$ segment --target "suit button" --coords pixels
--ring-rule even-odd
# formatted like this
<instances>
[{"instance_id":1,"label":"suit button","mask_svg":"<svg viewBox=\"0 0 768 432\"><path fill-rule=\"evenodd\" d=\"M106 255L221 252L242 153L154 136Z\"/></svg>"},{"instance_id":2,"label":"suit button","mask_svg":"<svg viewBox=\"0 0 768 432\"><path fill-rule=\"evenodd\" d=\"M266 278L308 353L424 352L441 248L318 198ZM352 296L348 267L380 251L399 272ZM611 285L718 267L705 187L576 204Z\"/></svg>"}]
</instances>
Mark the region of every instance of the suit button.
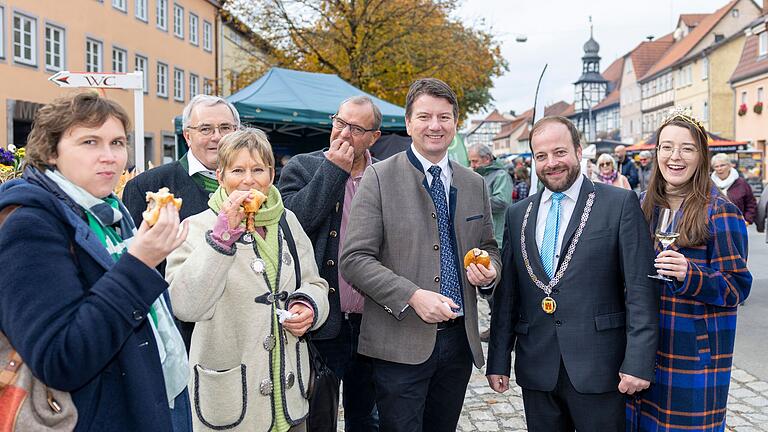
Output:
<instances>
[{"instance_id":1,"label":"suit button","mask_svg":"<svg viewBox=\"0 0 768 432\"><path fill-rule=\"evenodd\" d=\"M434 279L434 281L439 283L440 279L439 275L438 277L437 275Z\"/></svg>"},{"instance_id":2,"label":"suit button","mask_svg":"<svg viewBox=\"0 0 768 432\"><path fill-rule=\"evenodd\" d=\"M144 317L144 316L141 311L137 310L134 310L133 312L133 316L134 320L139 321L141 321Z\"/></svg>"},{"instance_id":3,"label":"suit button","mask_svg":"<svg viewBox=\"0 0 768 432\"><path fill-rule=\"evenodd\" d=\"M334 260L327 260L326 263L327 266L331 267L335 266L335 264Z\"/></svg>"},{"instance_id":4,"label":"suit button","mask_svg":"<svg viewBox=\"0 0 768 432\"><path fill-rule=\"evenodd\" d=\"M387 313L392 314L392 310L387 306L384 306L384 309Z\"/></svg>"},{"instance_id":5,"label":"suit button","mask_svg":"<svg viewBox=\"0 0 768 432\"><path fill-rule=\"evenodd\" d=\"M560 293L559 289L556 288L552 290L552 294L558 294Z\"/></svg>"},{"instance_id":6,"label":"suit button","mask_svg":"<svg viewBox=\"0 0 768 432\"><path fill-rule=\"evenodd\" d=\"M333 238L336 238L338 234L337 231L333 230L331 232L330 230L329 236Z\"/></svg>"},{"instance_id":7,"label":"suit button","mask_svg":"<svg viewBox=\"0 0 768 432\"><path fill-rule=\"evenodd\" d=\"M560 327L562 324L563 323L559 320L556 320L555 323L556 326Z\"/></svg>"},{"instance_id":8,"label":"suit button","mask_svg":"<svg viewBox=\"0 0 768 432\"><path fill-rule=\"evenodd\" d=\"M433 212L432 211L431 216L433 219L436 219L436 214L437 213Z\"/></svg>"},{"instance_id":9,"label":"suit button","mask_svg":"<svg viewBox=\"0 0 768 432\"><path fill-rule=\"evenodd\" d=\"M333 287L329 287L329 292L332 293L336 292L336 289Z\"/></svg>"},{"instance_id":10,"label":"suit button","mask_svg":"<svg viewBox=\"0 0 768 432\"><path fill-rule=\"evenodd\" d=\"M433 248L435 251L439 250L439 245L435 244L434 246L433 244Z\"/></svg>"}]
</instances>

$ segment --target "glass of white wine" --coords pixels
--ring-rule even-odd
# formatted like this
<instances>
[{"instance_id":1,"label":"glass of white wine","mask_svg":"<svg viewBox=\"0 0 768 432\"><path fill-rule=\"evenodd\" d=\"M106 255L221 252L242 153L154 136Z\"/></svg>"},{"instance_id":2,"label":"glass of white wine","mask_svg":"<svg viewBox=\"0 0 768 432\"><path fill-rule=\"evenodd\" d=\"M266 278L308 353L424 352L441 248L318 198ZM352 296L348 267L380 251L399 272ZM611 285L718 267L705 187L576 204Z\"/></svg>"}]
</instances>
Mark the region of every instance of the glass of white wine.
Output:
<instances>
[{"instance_id":1,"label":"glass of white wine","mask_svg":"<svg viewBox=\"0 0 768 432\"><path fill-rule=\"evenodd\" d=\"M674 212L668 208L659 208L658 216L655 233L655 239L663 245L663 250L665 250L672 245L679 236L677 219ZM648 277L666 281L672 281L673 279L660 274L656 274L652 275L648 275Z\"/></svg>"}]
</instances>

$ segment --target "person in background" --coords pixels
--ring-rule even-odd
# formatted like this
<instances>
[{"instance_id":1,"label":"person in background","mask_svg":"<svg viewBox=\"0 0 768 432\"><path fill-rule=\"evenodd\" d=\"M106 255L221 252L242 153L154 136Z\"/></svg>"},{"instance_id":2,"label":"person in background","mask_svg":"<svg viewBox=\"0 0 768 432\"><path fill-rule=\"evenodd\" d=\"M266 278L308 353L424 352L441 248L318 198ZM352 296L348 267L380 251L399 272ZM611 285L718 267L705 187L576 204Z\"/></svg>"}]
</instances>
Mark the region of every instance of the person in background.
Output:
<instances>
[{"instance_id":1,"label":"person in background","mask_svg":"<svg viewBox=\"0 0 768 432\"><path fill-rule=\"evenodd\" d=\"M183 341L174 324L166 292L168 284L154 268L187 238L188 227L180 224L177 208L170 204L160 210L158 221L151 227L144 220L137 230L128 211L113 192L127 162L129 116L121 106L94 93L84 93L56 100L37 111L26 149L27 164L23 177L0 185L0 213L6 217L0 232L0 260L5 270L0 296L0 328L36 377L52 388L70 392L79 416L75 431L136 431L187 432L191 430L190 405L187 390L189 367Z\"/></svg>"},{"instance_id":2,"label":"person in background","mask_svg":"<svg viewBox=\"0 0 768 432\"><path fill-rule=\"evenodd\" d=\"M140 220L141 214L146 207L146 192L154 192L163 187L167 187L174 196L183 200L183 205L179 213L180 220L202 212L208 208L208 199L218 186L215 173L217 167L218 147L222 137L238 129L240 125L240 117L234 106L221 97L200 94L194 97L184 109L182 119L183 132L189 151L177 161L157 167L143 173L128 181L123 192L123 197L126 206L135 220ZM176 320L188 351L194 325ZM164 273L165 261L158 265L158 272Z\"/></svg>"},{"instance_id":3,"label":"person in background","mask_svg":"<svg viewBox=\"0 0 768 432\"><path fill-rule=\"evenodd\" d=\"M308 394L311 373L307 343L300 339L308 330L320 327L328 316L327 282L319 276L310 241L293 213L285 209L279 192L273 184L274 158L271 147L263 130L245 129L230 134L222 139L219 146L217 175L220 185L209 200L209 209L189 218L189 238L168 257L166 272L175 314L184 321L196 323L189 351L193 377L190 385L193 401L194 431L224 430L285 432L306 430L305 420L309 409ZM254 199L253 188L267 196L256 212L246 215L242 206Z\"/></svg>"},{"instance_id":4,"label":"person in background","mask_svg":"<svg viewBox=\"0 0 768 432\"><path fill-rule=\"evenodd\" d=\"M627 431L724 431L736 329L738 305L749 296L753 278L747 266L748 237L745 223L737 207L723 196L710 178L707 135L702 123L681 110L676 110L659 128L655 165L648 189L641 198L643 212L649 224L648 236L652 239L658 221L660 208L670 208L679 222L676 231L680 235L671 246L663 250L658 242L655 264L658 273L671 279L662 282L659 313L660 335L654 381L649 389L627 404Z\"/></svg>"},{"instance_id":5,"label":"person in background","mask_svg":"<svg viewBox=\"0 0 768 432\"><path fill-rule=\"evenodd\" d=\"M713 171L711 175L711 179L718 188L741 212L747 225L754 223L756 212L757 204L751 187L743 177L740 177L738 171L732 167L731 163L727 155L723 153L719 153L712 156L711 164Z\"/></svg>"},{"instance_id":6,"label":"person in background","mask_svg":"<svg viewBox=\"0 0 768 432\"><path fill-rule=\"evenodd\" d=\"M653 154L649 151L645 150L640 152L639 157L638 179L639 192L644 192L648 187L651 175L653 171Z\"/></svg>"},{"instance_id":7,"label":"person in background","mask_svg":"<svg viewBox=\"0 0 768 432\"><path fill-rule=\"evenodd\" d=\"M527 169L523 166L517 166L514 171L514 184L512 198L512 202L515 203L524 199L528 197L530 189L530 178Z\"/></svg>"},{"instance_id":8,"label":"person in background","mask_svg":"<svg viewBox=\"0 0 768 432\"><path fill-rule=\"evenodd\" d=\"M755 223L757 231L761 233L765 232L765 228L768 223L768 190L764 187L763 191L760 197L760 199L757 205ZM766 233L766 243L768 243L768 233Z\"/></svg>"},{"instance_id":9,"label":"person in background","mask_svg":"<svg viewBox=\"0 0 768 432\"><path fill-rule=\"evenodd\" d=\"M633 190L637 188L639 182L637 169L631 157L627 156L625 145L617 145L614 150L616 158L615 161L617 165L617 169L623 176L627 178L631 190Z\"/></svg>"},{"instance_id":10,"label":"person in background","mask_svg":"<svg viewBox=\"0 0 768 432\"><path fill-rule=\"evenodd\" d=\"M604 153L598 157L597 164L598 169L596 173L597 181L601 183L608 184L616 187L620 187L626 189L631 189L630 185L626 177L619 172L616 167L616 162L610 154Z\"/></svg>"},{"instance_id":11,"label":"person in background","mask_svg":"<svg viewBox=\"0 0 768 432\"><path fill-rule=\"evenodd\" d=\"M500 162L494 156L491 148L487 145L481 143L472 145L468 149L468 155L471 168L485 179L485 184L488 189L490 199L493 223L494 225L494 235L499 246L501 249L504 230L504 214L512 199L513 183L512 178Z\"/></svg>"}]
</instances>

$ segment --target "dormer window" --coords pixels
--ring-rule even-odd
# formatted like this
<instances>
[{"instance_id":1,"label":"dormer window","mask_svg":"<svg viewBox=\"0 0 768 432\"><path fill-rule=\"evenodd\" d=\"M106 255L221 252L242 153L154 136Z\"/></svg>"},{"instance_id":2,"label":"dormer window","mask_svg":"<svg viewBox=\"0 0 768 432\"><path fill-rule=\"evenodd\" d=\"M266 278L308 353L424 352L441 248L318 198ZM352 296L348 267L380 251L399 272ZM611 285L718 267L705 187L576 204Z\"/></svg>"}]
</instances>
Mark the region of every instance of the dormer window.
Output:
<instances>
[{"instance_id":1,"label":"dormer window","mask_svg":"<svg viewBox=\"0 0 768 432\"><path fill-rule=\"evenodd\" d=\"M768 30L761 32L758 37L758 56L764 56L768 55Z\"/></svg>"},{"instance_id":2,"label":"dormer window","mask_svg":"<svg viewBox=\"0 0 768 432\"><path fill-rule=\"evenodd\" d=\"M731 11L731 13L732 17L737 18L739 17L739 9L735 8Z\"/></svg>"}]
</instances>

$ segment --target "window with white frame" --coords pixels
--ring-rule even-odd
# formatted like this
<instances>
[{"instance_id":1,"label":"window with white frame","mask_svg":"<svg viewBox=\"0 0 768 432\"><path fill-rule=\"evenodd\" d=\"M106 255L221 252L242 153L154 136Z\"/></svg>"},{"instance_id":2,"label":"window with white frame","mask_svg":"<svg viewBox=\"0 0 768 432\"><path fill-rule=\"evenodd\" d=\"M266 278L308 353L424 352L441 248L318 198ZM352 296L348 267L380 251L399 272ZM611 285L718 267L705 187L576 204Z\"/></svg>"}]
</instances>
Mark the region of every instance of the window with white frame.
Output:
<instances>
[{"instance_id":1,"label":"window with white frame","mask_svg":"<svg viewBox=\"0 0 768 432\"><path fill-rule=\"evenodd\" d=\"M190 43L197 46L199 43L198 34L199 20L197 15L190 13L189 16L189 39Z\"/></svg>"},{"instance_id":2,"label":"window with white frame","mask_svg":"<svg viewBox=\"0 0 768 432\"><path fill-rule=\"evenodd\" d=\"M709 106L707 101L704 101L703 104L703 109L702 120L706 122L709 118Z\"/></svg>"},{"instance_id":3,"label":"window with white frame","mask_svg":"<svg viewBox=\"0 0 768 432\"><path fill-rule=\"evenodd\" d=\"M702 66L701 64L702 69L701 74L701 78L702 80L706 80L708 79L709 65L709 61L708 57L704 57L702 61Z\"/></svg>"},{"instance_id":4,"label":"window with white frame","mask_svg":"<svg viewBox=\"0 0 768 432\"><path fill-rule=\"evenodd\" d=\"M174 4L173 22L174 32L175 36L183 39L184 35L184 8L177 4Z\"/></svg>"},{"instance_id":5,"label":"window with white frame","mask_svg":"<svg viewBox=\"0 0 768 432\"><path fill-rule=\"evenodd\" d=\"M163 30L167 30L167 18L168 4L168 0L157 0L156 7L156 23L157 27Z\"/></svg>"},{"instance_id":6,"label":"window with white frame","mask_svg":"<svg viewBox=\"0 0 768 432\"><path fill-rule=\"evenodd\" d=\"M759 56L763 56L768 55L768 30L767 30L760 33L758 39L758 54Z\"/></svg>"},{"instance_id":7,"label":"window with white frame","mask_svg":"<svg viewBox=\"0 0 768 432\"><path fill-rule=\"evenodd\" d=\"M184 71L180 69L174 68L174 91L173 89L174 96L174 100L184 102Z\"/></svg>"},{"instance_id":8,"label":"window with white frame","mask_svg":"<svg viewBox=\"0 0 768 432\"><path fill-rule=\"evenodd\" d=\"M146 22L147 20L147 1L149 0L135 0L135 17L141 20Z\"/></svg>"},{"instance_id":9,"label":"window with white frame","mask_svg":"<svg viewBox=\"0 0 768 432\"><path fill-rule=\"evenodd\" d=\"M127 72L127 54L126 50L114 47L112 49L112 68L113 72L122 73Z\"/></svg>"},{"instance_id":10,"label":"window with white frame","mask_svg":"<svg viewBox=\"0 0 768 432\"><path fill-rule=\"evenodd\" d=\"M148 75L148 59L145 57L140 55L136 55L135 60L134 71L139 71L143 72L143 87L144 93L148 93L148 82L149 84Z\"/></svg>"},{"instance_id":11,"label":"window with white frame","mask_svg":"<svg viewBox=\"0 0 768 432\"><path fill-rule=\"evenodd\" d=\"M0 4L0 59L5 59L5 49L4 51L5 43L5 8Z\"/></svg>"},{"instance_id":12,"label":"window with white frame","mask_svg":"<svg viewBox=\"0 0 768 432\"><path fill-rule=\"evenodd\" d=\"M124 12L127 11L127 0L112 0L112 6L115 8Z\"/></svg>"},{"instance_id":13,"label":"window with white frame","mask_svg":"<svg viewBox=\"0 0 768 432\"><path fill-rule=\"evenodd\" d=\"M213 84L212 80L206 78L204 81L203 89L203 93L207 95L213 95Z\"/></svg>"},{"instance_id":14,"label":"window with white frame","mask_svg":"<svg viewBox=\"0 0 768 432\"><path fill-rule=\"evenodd\" d=\"M747 93L746 91L742 91L741 96L741 104L747 104Z\"/></svg>"},{"instance_id":15,"label":"window with white frame","mask_svg":"<svg viewBox=\"0 0 768 432\"><path fill-rule=\"evenodd\" d=\"M759 87L757 90L757 102L763 102L764 94L764 89L763 87Z\"/></svg>"},{"instance_id":16,"label":"window with white frame","mask_svg":"<svg viewBox=\"0 0 768 432\"><path fill-rule=\"evenodd\" d=\"M207 51L212 51L212 23L205 21L203 23L203 48Z\"/></svg>"},{"instance_id":17,"label":"window with white frame","mask_svg":"<svg viewBox=\"0 0 768 432\"><path fill-rule=\"evenodd\" d=\"M189 80L189 94L190 100L199 94L199 77L195 74L190 73Z\"/></svg>"},{"instance_id":18,"label":"window with white frame","mask_svg":"<svg viewBox=\"0 0 768 432\"><path fill-rule=\"evenodd\" d=\"M59 71L64 69L65 59L65 31L60 27L50 24L46 24L45 31L45 61L46 69L54 71Z\"/></svg>"},{"instance_id":19,"label":"window with white frame","mask_svg":"<svg viewBox=\"0 0 768 432\"><path fill-rule=\"evenodd\" d=\"M158 96L163 97L168 97L168 88L167 90L168 82L168 67L165 63L157 62L157 84L156 88Z\"/></svg>"},{"instance_id":20,"label":"window with white frame","mask_svg":"<svg viewBox=\"0 0 768 432\"><path fill-rule=\"evenodd\" d=\"M101 72L103 68L103 43L89 38L86 41L86 72Z\"/></svg>"},{"instance_id":21,"label":"window with white frame","mask_svg":"<svg viewBox=\"0 0 768 432\"><path fill-rule=\"evenodd\" d=\"M33 66L37 66L37 55L36 51L37 45L37 40L36 19L18 13L14 13L13 20L13 57L15 62Z\"/></svg>"}]
</instances>

